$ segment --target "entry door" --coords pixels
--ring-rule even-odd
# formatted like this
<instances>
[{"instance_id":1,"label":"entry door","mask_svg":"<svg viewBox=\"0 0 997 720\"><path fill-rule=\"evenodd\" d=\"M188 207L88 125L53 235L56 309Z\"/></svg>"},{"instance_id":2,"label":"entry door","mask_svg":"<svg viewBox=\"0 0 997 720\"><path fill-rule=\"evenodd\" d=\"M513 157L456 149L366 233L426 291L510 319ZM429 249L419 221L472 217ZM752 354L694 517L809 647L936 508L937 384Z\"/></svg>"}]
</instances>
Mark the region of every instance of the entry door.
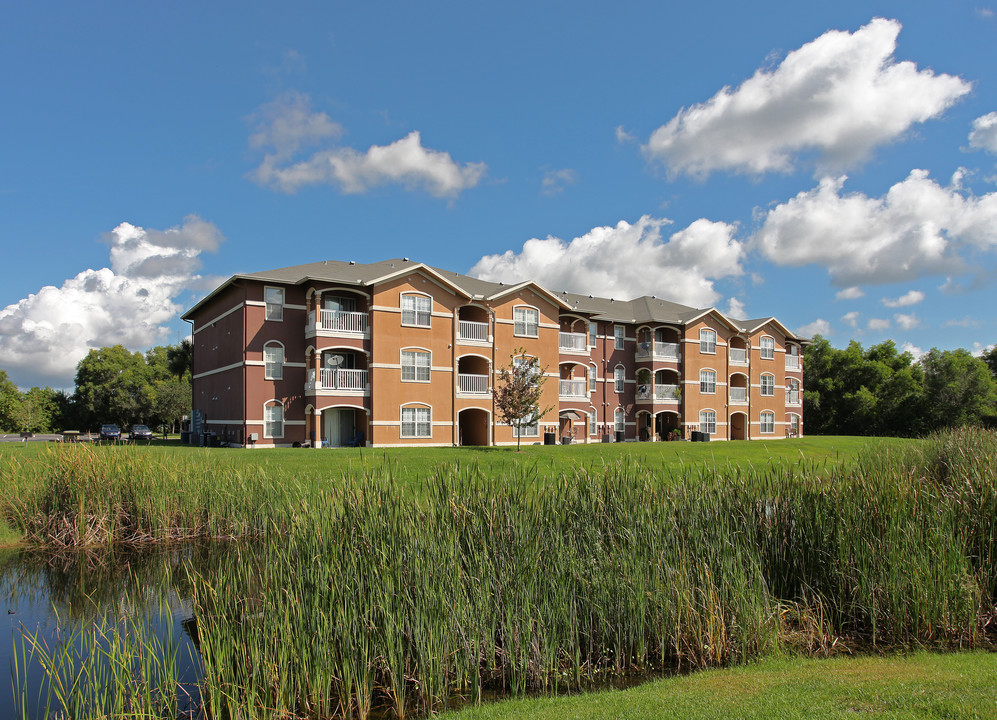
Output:
<instances>
[{"instance_id":1,"label":"entry door","mask_svg":"<svg viewBox=\"0 0 997 720\"><path fill-rule=\"evenodd\" d=\"M331 447L339 447L349 444L353 439L355 434L354 411L348 408L333 408L323 412L323 440L327 441Z\"/></svg>"}]
</instances>

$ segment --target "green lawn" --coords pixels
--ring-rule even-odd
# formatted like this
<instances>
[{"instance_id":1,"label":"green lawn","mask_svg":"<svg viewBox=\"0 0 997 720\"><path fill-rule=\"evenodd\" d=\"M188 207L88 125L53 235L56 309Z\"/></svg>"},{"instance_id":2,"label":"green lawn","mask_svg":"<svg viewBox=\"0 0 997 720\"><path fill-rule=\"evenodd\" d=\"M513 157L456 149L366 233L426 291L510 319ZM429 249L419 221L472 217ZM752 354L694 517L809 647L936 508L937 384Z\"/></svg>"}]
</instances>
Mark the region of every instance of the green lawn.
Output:
<instances>
[{"instance_id":1,"label":"green lawn","mask_svg":"<svg viewBox=\"0 0 997 720\"><path fill-rule=\"evenodd\" d=\"M248 465L265 465L291 475L327 478L340 476L344 471L389 466L400 481L408 481L426 477L436 465L458 463L477 466L487 475L526 467L541 476L555 476L580 468L591 469L623 462L637 462L644 466L670 468L728 464L764 466L772 462L818 462L854 459L861 451L877 447L899 447L914 440L841 436L813 437L787 440L695 443L681 442L582 444L563 446L524 445L520 451L513 447L411 448L361 449L208 449L181 445L174 441L157 441L134 448L141 452L202 457L206 460ZM39 453L45 444L0 443L0 457L7 453Z\"/></svg>"},{"instance_id":2,"label":"green lawn","mask_svg":"<svg viewBox=\"0 0 997 720\"><path fill-rule=\"evenodd\" d=\"M949 654L916 653L908 656L837 658L828 660L792 659L770 659L733 669L711 670L654 682L624 691L607 691L568 697L512 700L440 715L441 720L618 720L659 717L663 720L764 720L810 720L814 718L912 719L938 719L997 718L997 654L979 651Z\"/></svg>"}]
</instances>

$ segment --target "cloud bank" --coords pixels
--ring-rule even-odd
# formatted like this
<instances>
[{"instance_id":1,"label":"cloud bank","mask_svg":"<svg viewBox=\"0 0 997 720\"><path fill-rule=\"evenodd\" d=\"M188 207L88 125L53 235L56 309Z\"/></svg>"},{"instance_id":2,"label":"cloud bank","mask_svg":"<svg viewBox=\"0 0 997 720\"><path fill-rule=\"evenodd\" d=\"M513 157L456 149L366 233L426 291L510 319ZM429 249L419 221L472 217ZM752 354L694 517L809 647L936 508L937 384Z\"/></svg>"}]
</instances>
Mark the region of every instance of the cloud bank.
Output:
<instances>
[{"instance_id":1,"label":"cloud bank","mask_svg":"<svg viewBox=\"0 0 997 720\"><path fill-rule=\"evenodd\" d=\"M312 112L308 96L297 93L289 93L264 106L255 114L256 130L250 137L250 147L267 151L263 160L251 175L258 184L287 193L293 193L305 186L327 184L335 186L344 194L360 194L382 185L397 184L409 190L421 190L437 197L452 199L468 188L474 187L484 176L487 170L485 163L456 163L448 153L423 147L419 131L413 131L403 138L384 146L375 145L364 151L335 144L343 134L342 128L325 114ZM302 151L317 145L321 147L302 159Z\"/></svg>"},{"instance_id":2,"label":"cloud bank","mask_svg":"<svg viewBox=\"0 0 997 720\"><path fill-rule=\"evenodd\" d=\"M901 24L895 20L875 19L855 32L829 31L791 53L773 70L760 69L737 88L724 87L706 102L683 109L666 124L656 129L643 149L646 157L665 165L672 176L683 173L702 178L715 171L755 174L792 171L798 153L817 154L820 166L837 171L864 161L876 146L898 139L913 125L938 116L971 90L971 84L961 78L918 69L913 62L897 62L893 57Z\"/></svg>"},{"instance_id":3,"label":"cloud bank","mask_svg":"<svg viewBox=\"0 0 997 720\"><path fill-rule=\"evenodd\" d=\"M120 344L132 350L143 350L155 344L168 341L170 331L165 324L174 320L183 307L174 300L185 291L215 285L215 280L197 276L201 252L215 252L225 239L215 225L192 214L179 226L164 230L146 229L124 222L105 235L109 250L110 267L84 270L58 287L46 286L25 298L0 310L0 364L20 386L47 385L59 388L72 388L76 366L91 348Z\"/></svg>"},{"instance_id":4,"label":"cloud bank","mask_svg":"<svg viewBox=\"0 0 997 720\"><path fill-rule=\"evenodd\" d=\"M671 221L645 215L633 224L621 220L615 227L597 227L569 242L555 237L526 240L520 252L508 251L503 254L483 256L468 273L493 282L534 280L553 292L565 291L625 299L650 295L693 306L712 306L722 297L714 288L714 280L742 274L743 245L734 238L736 225L700 219L664 240L662 231Z\"/></svg>"},{"instance_id":5,"label":"cloud bank","mask_svg":"<svg viewBox=\"0 0 997 720\"><path fill-rule=\"evenodd\" d=\"M841 287L911 281L921 277L941 274L960 275L971 271L970 253L997 249L997 193L976 196L961 187L958 172L950 185L944 187L929 178L925 170L913 170L906 179L892 186L884 196L877 198L860 193L843 193L846 177L825 177L817 187L769 210L753 240L753 247L776 265L800 266L811 263L825 265L833 282Z\"/></svg>"}]
</instances>

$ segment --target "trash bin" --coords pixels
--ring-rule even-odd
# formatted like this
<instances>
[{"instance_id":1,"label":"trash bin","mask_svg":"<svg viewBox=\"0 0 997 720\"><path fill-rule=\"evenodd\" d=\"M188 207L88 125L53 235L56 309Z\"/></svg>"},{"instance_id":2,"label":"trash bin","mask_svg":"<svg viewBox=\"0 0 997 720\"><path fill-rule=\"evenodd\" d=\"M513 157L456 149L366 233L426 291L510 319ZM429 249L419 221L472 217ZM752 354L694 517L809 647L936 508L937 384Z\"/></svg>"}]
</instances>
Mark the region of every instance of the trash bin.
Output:
<instances>
[{"instance_id":1,"label":"trash bin","mask_svg":"<svg viewBox=\"0 0 997 720\"><path fill-rule=\"evenodd\" d=\"M615 434L615 441L618 442L624 442L625 438L625 434L624 431L616 431Z\"/></svg>"},{"instance_id":2,"label":"trash bin","mask_svg":"<svg viewBox=\"0 0 997 720\"><path fill-rule=\"evenodd\" d=\"M700 440L702 442L708 442L712 439L710 433L706 432L703 432L699 434L701 435Z\"/></svg>"},{"instance_id":3,"label":"trash bin","mask_svg":"<svg viewBox=\"0 0 997 720\"><path fill-rule=\"evenodd\" d=\"M608 434L603 434L601 437L601 441L604 443L608 443L612 440L611 436L607 433Z\"/></svg>"},{"instance_id":4,"label":"trash bin","mask_svg":"<svg viewBox=\"0 0 997 720\"><path fill-rule=\"evenodd\" d=\"M544 445L556 445L556 432L544 432Z\"/></svg>"},{"instance_id":5,"label":"trash bin","mask_svg":"<svg viewBox=\"0 0 997 720\"><path fill-rule=\"evenodd\" d=\"M569 436L562 436L561 441L561 445L566 445L571 444L572 440L573 439Z\"/></svg>"},{"instance_id":6,"label":"trash bin","mask_svg":"<svg viewBox=\"0 0 997 720\"><path fill-rule=\"evenodd\" d=\"M696 430L692 430L694 431L691 431L691 441L693 442L697 442L701 441L701 435L700 431Z\"/></svg>"}]
</instances>

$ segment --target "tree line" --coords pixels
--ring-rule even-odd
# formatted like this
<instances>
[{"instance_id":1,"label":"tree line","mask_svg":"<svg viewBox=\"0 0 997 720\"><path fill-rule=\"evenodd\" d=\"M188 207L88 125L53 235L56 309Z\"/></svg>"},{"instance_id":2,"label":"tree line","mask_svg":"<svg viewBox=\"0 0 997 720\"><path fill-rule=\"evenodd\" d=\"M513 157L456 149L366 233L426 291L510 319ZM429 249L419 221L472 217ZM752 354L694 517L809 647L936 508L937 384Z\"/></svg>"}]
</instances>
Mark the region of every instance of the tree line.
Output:
<instances>
[{"instance_id":1,"label":"tree line","mask_svg":"<svg viewBox=\"0 0 997 720\"><path fill-rule=\"evenodd\" d=\"M997 345L981 358L964 349L945 351L933 349L917 359L910 352L900 352L892 339L865 349L854 339L845 349L837 349L819 335L804 349L804 420L806 434L901 436L919 436L941 428L969 425L997 427Z\"/></svg>"},{"instance_id":2,"label":"tree line","mask_svg":"<svg viewBox=\"0 0 997 720\"><path fill-rule=\"evenodd\" d=\"M188 339L172 346L156 346L144 353L129 351L121 345L90 350L77 366L74 392L34 387L22 393L4 371L0 369L0 432L48 432L66 430L96 430L104 423L114 423L126 429L134 424L145 424L154 429L177 430L183 416L190 414L192 396L191 387L192 344Z\"/></svg>"}]
</instances>

